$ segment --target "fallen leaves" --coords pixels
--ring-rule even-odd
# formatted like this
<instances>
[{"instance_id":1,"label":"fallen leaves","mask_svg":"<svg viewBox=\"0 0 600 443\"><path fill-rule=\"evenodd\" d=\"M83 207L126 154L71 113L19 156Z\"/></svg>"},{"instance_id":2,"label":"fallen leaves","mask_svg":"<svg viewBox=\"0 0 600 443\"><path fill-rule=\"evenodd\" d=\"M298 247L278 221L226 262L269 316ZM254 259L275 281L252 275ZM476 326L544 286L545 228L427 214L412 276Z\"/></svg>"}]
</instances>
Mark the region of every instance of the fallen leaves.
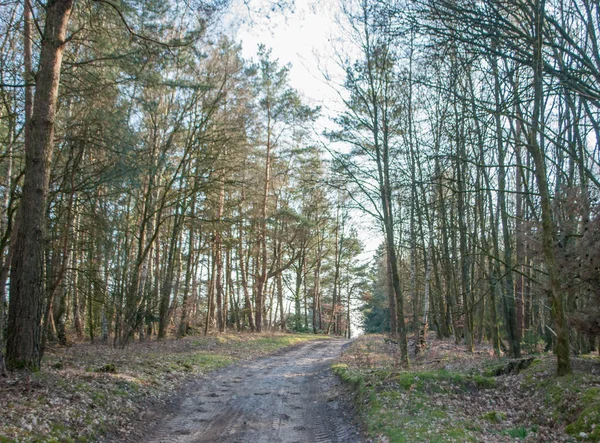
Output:
<instances>
[{"instance_id":1,"label":"fallen leaves","mask_svg":"<svg viewBox=\"0 0 600 443\"><path fill-rule=\"evenodd\" d=\"M521 363L499 362L492 357L487 346L481 346L470 354L450 340L435 340L430 335L427 350L412 361L410 371L400 367L391 344L379 336L364 336L357 340L344 354L335 370L346 380L358 387L363 420L375 441L471 441L478 442L549 441L556 442L573 441L573 435L565 434L565 428L581 411L580 392L589 392L600 384L600 365L597 360L587 363L588 367L578 369L585 374L584 378L558 380L553 376L554 360L551 356L541 356L530 368L518 373L512 370L500 371L503 375L492 377L494 373L492 366L512 367ZM589 441L595 441L586 427L584 438L580 432L574 436ZM574 368L583 364L583 360L574 359ZM577 388L565 389L568 383L574 383Z\"/></svg>"},{"instance_id":2,"label":"fallen leaves","mask_svg":"<svg viewBox=\"0 0 600 443\"><path fill-rule=\"evenodd\" d=\"M244 358L254 358L301 341L314 339L314 336L285 334L227 334L216 337L188 337L179 340L149 341L133 343L125 349L114 348L106 344L77 344L69 348L49 348L43 363L43 370L34 374L12 373L0 382L0 442L54 441L64 442L81 441L101 441L108 436L123 438L134 433L150 410L163 407L169 399L185 382Z\"/></svg>"}]
</instances>

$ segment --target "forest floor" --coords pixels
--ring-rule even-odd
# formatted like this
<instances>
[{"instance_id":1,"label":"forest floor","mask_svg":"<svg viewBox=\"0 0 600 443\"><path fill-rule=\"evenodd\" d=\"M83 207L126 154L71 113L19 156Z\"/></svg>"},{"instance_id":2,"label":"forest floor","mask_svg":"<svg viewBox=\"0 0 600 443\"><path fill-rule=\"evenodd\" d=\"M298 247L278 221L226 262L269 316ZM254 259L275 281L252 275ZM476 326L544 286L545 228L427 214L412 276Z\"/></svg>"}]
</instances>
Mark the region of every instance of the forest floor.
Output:
<instances>
[{"instance_id":1,"label":"forest floor","mask_svg":"<svg viewBox=\"0 0 600 443\"><path fill-rule=\"evenodd\" d=\"M363 336L353 342L334 366L334 371L353 387L360 421L370 441L385 442L512 442L520 441L537 442L600 441L600 359L597 355L572 357L573 376L555 377L556 359L550 354L527 355L522 360L496 359L487 345L477 346L474 353L466 352L464 346L454 344L453 340L438 340L430 333L426 350L417 356L413 353L410 370L401 369L398 346L379 335Z\"/></svg>"},{"instance_id":2,"label":"forest floor","mask_svg":"<svg viewBox=\"0 0 600 443\"><path fill-rule=\"evenodd\" d=\"M316 340L314 335L278 334L229 334L205 337L193 336L178 340L136 342L121 350L106 344L76 344L67 348L50 348L45 355L42 372L30 374L14 373L0 380L0 442L80 442L113 441L148 442L228 441L333 442L545 442L600 441L600 360L597 355L573 357L573 376L555 377L555 357L545 354L530 355L519 361L493 358L490 348L482 344L471 354L451 340L438 340L430 333L426 350L411 358L411 369L402 369L397 345L379 335L362 336L352 342L336 339ZM352 421L353 414L359 419L362 435ZM330 375L332 368L347 384Z\"/></svg>"},{"instance_id":3,"label":"forest floor","mask_svg":"<svg viewBox=\"0 0 600 443\"><path fill-rule=\"evenodd\" d=\"M6 378L0 377L0 442L70 442L123 441L137 440L140 432L156 419L156 412L166 410L179 401L183 387L207 374L235 363L255 359L307 341L314 341L317 336L306 334L281 334L229 334L205 337L191 336L180 340L146 341L132 343L124 349L115 348L108 344L77 343L69 347L52 347L47 350L42 365L42 370L36 373L12 373Z\"/></svg>"}]
</instances>

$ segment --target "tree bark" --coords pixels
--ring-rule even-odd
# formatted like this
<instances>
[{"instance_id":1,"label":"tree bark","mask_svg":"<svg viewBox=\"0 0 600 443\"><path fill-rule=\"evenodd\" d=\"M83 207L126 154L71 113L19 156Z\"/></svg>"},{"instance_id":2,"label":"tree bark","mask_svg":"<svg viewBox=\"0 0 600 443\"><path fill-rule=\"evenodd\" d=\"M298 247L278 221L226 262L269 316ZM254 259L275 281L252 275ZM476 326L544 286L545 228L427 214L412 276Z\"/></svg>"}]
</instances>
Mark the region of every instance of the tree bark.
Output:
<instances>
[{"instance_id":1,"label":"tree bark","mask_svg":"<svg viewBox=\"0 0 600 443\"><path fill-rule=\"evenodd\" d=\"M161 292L159 310L159 320L158 339L162 339L166 338L168 325L169 325L171 316L170 315L171 296L173 291L173 285L176 263L176 257L178 253L178 240L181 232L181 228L183 221L183 209L178 205L175 211L173 220L173 224L169 246L164 280L162 285ZM160 278L157 275L157 280Z\"/></svg>"},{"instance_id":2,"label":"tree bark","mask_svg":"<svg viewBox=\"0 0 600 443\"><path fill-rule=\"evenodd\" d=\"M544 6L546 0L536 0L533 5L534 9L535 43L533 48L534 88L534 106L527 146L534 163L534 171L540 196L542 231L542 247L549 279L549 295L557 338L556 354L557 358L557 375L561 376L571 374L571 368L569 350L569 341L566 317L564 310L561 283L554 249L555 233L552 217L551 199L549 190L544 153L537 139L540 133L541 109L543 98L543 55L542 50Z\"/></svg>"},{"instance_id":3,"label":"tree bark","mask_svg":"<svg viewBox=\"0 0 600 443\"><path fill-rule=\"evenodd\" d=\"M49 185L50 166L54 143L54 126L58 97L59 81L68 23L72 7L73 0L54 0L48 2L37 78L33 110L29 124L30 140L25 146L25 164L23 192L18 214L19 224L12 260L10 278L10 303L9 308L6 363L9 370L24 369L39 370L41 362L40 342L41 328L40 324L44 294L44 246L46 230L46 208Z\"/></svg>"},{"instance_id":4,"label":"tree bark","mask_svg":"<svg viewBox=\"0 0 600 443\"><path fill-rule=\"evenodd\" d=\"M500 80L498 72L497 59L494 57L491 62L494 75L494 84L495 110L494 114L496 130L496 136L498 155L498 192L497 196L499 212L502 228L503 240L505 273L504 278L503 305L505 313L506 328L509 341L510 351L513 358L518 358L521 356L520 341L521 338L518 331L517 324L514 290L513 271L513 257L512 246L506 201L506 178L505 155L501 122L501 110L502 105L500 93Z\"/></svg>"},{"instance_id":5,"label":"tree bark","mask_svg":"<svg viewBox=\"0 0 600 443\"><path fill-rule=\"evenodd\" d=\"M266 147L265 166L264 185L260 212L261 216L259 222L259 255L260 263L256 280L255 315L255 327L258 332L262 331L263 316L264 294L267 284L267 261L268 257L267 252L267 209L271 178L271 154L272 150L271 135L271 110L269 104L267 104L268 121L267 126L267 138Z\"/></svg>"},{"instance_id":6,"label":"tree bark","mask_svg":"<svg viewBox=\"0 0 600 443\"><path fill-rule=\"evenodd\" d=\"M250 328L253 333L256 329L249 290L248 283L248 272L245 261L243 233L244 228L243 225L243 215L242 208L245 198L245 186L242 184L240 204L239 207L239 216L240 218L238 230L238 254L240 277L244 298L244 314L248 319Z\"/></svg>"}]
</instances>

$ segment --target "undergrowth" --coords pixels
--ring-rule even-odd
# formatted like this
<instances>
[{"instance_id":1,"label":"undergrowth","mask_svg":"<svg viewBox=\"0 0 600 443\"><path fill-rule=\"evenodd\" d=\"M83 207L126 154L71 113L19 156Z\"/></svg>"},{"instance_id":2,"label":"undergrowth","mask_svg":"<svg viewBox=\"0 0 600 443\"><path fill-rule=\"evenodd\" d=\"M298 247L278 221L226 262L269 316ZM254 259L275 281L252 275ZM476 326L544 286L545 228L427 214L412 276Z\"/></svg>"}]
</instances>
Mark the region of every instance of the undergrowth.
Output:
<instances>
[{"instance_id":1,"label":"undergrowth","mask_svg":"<svg viewBox=\"0 0 600 443\"><path fill-rule=\"evenodd\" d=\"M402 372L361 368L350 368L345 364L333 365L334 372L344 380L357 388L357 399L363 410L363 422L369 435L373 437L384 436L394 442L408 442L427 441L431 442L454 441L477 441L472 432L474 425L469 419L455 416L441 398L445 394L460 392L469 392L474 393L482 389L488 389L495 386L494 380L486 377L461 374L444 370L422 371L406 371ZM437 400L431 401L435 396Z\"/></svg>"},{"instance_id":2,"label":"undergrowth","mask_svg":"<svg viewBox=\"0 0 600 443\"><path fill-rule=\"evenodd\" d=\"M393 344L381 336L374 335L358 338L331 369L353 389L361 420L369 437L375 441L392 442L429 442L600 441L600 363L597 358L574 359L575 375L558 378L554 376L555 360L552 356L542 355L522 361L506 359L495 359L485 347L470 354L452 342L429 340L428 350L413 361L410 370L401 369Z\"/></svg>"}]
</instances>

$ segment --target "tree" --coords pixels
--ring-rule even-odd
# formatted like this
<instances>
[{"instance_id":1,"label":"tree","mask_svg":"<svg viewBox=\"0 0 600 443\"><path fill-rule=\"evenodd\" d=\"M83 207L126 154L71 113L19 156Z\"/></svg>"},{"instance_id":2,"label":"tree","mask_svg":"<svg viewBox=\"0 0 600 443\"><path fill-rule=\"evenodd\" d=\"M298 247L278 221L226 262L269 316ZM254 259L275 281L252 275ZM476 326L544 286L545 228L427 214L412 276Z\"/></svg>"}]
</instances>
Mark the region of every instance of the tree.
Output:
<instances>
[{"instance_id":1,"label":"tree","mask_svg":"<svg viewBox=\"0 0 600 443\"><path fill-rule=\"evenodd\" d=\"M39 370L41 361L41 329L40 322L44 296L44 272L43 259L46 228L46 206L50 171L49 167L54 147L54 129L61 67L66 41L67 27L72 7L72 0L50 0L47 5L45 21L38 68L32 114L29 123L30 138L25 145L25 163L23 192L17 216L18 225L11 265L10 303L9 308L6 363L9 370L22 369Z\"/></svg>"},{"instance_id":2,"label":"tree","mask_svg":"<svg viewBox=\"0 0 600 443\"><path fill-rule=\"evenodd\" d=\"M377 21L378 9L367 2L361 2L356 11L346 10L355 37L359 43L360 59L353 65L346 61L344 66L346 73L345 88L350 98L345 100L346 110L336 121L341 129L330 134L333 140L349 144L352 148L349 154L336 155L337 170L358 188L371 207L371 213L376 216L381 224L386 240L386 254L390 276L389 306L391 319L391 335L399 335L403 364L409 366L407 336L404 315L404 297L400 280L395 229L392 164L394 156L395 139L400 131L398 117L401 110L398 100L398 90L394 78L395 55L389 33L385 33L385 23Z\"/></svg>"},{"instance_id":3,"label":"tree","mask_svg":"<svg viewBox=\"0 0 600 443\"><path fill-rule=\"evenodd\" d=\"M312 109L302 104L299 96L288 84L288 73L289 67L280 68L276 60L272 60L270 53L262 46L259 50L259 62L254 68L257 74L255 87L258 99L257 108L259 116L256 138L257 144L264 146L264 171L262 181L262 190L258 223L258 272L255 284L255 327L260 333L263 323L264 296L268 279L267 222L269 215L269 203L272 190L272 168L277 149L289 141L294 132L300 130L302 126L316 118L317 109Z\"/></svg>"}]
</instances>

